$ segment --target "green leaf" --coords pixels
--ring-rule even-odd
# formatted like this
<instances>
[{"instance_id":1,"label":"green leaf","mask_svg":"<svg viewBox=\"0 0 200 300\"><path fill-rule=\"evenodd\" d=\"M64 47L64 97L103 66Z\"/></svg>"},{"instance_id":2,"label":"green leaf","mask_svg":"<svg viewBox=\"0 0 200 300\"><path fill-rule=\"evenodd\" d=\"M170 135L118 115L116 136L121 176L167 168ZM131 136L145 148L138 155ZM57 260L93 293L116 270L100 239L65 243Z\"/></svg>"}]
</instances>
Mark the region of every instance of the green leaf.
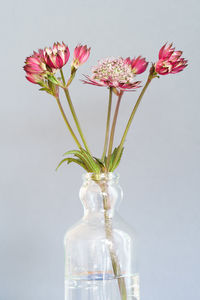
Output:
<instances>
[{"instance_id":1,"label":"green leaf","mask_svg":"<svg viewBox=\"0 0 200 300\"><path fill-rule=\"evenodd\" d=\"M71 163L72 162L76 163L82 167L88 172L88 170L84 163L83 164L82 160L73 158L66 158L62 160L61 161L58 165L56 169L56 172L60 166L65 162L67 162L67 164Z\"/></svg>"},{"instance_id":2,"label":"green leaf","mask_svg":"<svg viewBox=\"0 0 200 300\"><path fill-rule=\"evenodd\" d=\"M90 163L92 167L96 173L100 173L101 171L101 166L100 168L99 164L96 163L93 158L85 149L81 149L81 150Z\"/></svg>"},{"instance_id":3,"label":"green leaf","mask_svg":"<svg viewBox=\"0 0 200 300\"><path fill-rule=\"evenodd\" d=\"M119 147L116 147L111 155L111 156L108 168L109 172L111 170L113 166L113 162L117 154L118 148ZM107 157L106 160L107 162Z\"/></svg>"},{"instance_id":4,"label":"green leaf","mask_svg":"<svg viewBox=\"0 0 200 300\"><path fill-rule=\"evenodd\" d=\"M45 91L50 94L53 95L53 91L52 93L51 89L47 88L43 87L45 88L42 88L38 89L41 91Z\"/></svg>"},{"instance_id":5,"label":"green leaf","mask_svg":"<svg viewBox=\"0 0 200 300\"><path fill-rule=\"evenodd\" d=\"M56 168L56 172L60 166L65 162L69 159L68 158L64 158L66 159L61 160L57 167Z\"/></svg>"},{"instance_id":6,"label":"green leaf","mask_svg":"<svg viewBox=\"0 0 200 300\"><path fill-rule=\"evenodd\" d=\"M120 161L123 151L123 149L121 150L120 155L118 160L115 164L114 166L113 164L117 155L119 151L119 147L120 146L116 147L111 155L110 161L109 163L108 170L111 172L117 167ZM107 161L107 156L105 159L105 164Z\"/></svg>"},{"instance_id":7,"label":"green leaf","mask_svg":"<svg viewBox=\"0 0 200 300\"><path fill-rule=\"evenodd\" d=\"M112 172L116 169L119 164L121 160L122 155L124 150L124 147L123 147L120 153L120 155L116 163L115 164L114 166L113 164L110 170ZM116 156L118 151L115 153L115 158ZM119 147L118 147L116 148L114 149L117 149L117 151Z\"/></svg>"},{"instance_id":8,"label":"green leaf","mask_svg":"<svg viewBox=\"0 0 200 300\"><path fill-rule=\"evenodd\" d=\"M105 167L105 163L100 159L96 157L93 156L93 157L98 163L100 167Z\"/></svg>"},{"instance_id":9,"label":"green leaf","mask_svg":"<svg viewBox=\"0 0 200 300\"><path fill-rule=\"evenodd\" d=\"M83 161L87 168L89 172L96 172L96 168L92 165L94 164L91 164L90 159L89 161L87 157L82 151L78 150L71 150L63 154L65 155L69 155L71 154L77 157Z\"/></svg>"},{"instance_id":10,"label":"green leaf","mask_svg":"<svg viewBox=\"0 0 200 300\"><path fill-rule=\"evenodd\" d=\"M47 75L48 80L53 83L55 84L59 84L59 82L55 76L51 75Z\"/></svg>"},{"instance_id":11,"label":"green leaf","mask_svg":"<svg viewBox=\"0 0 200 300\"><path fill-rule=\"evenodd\" d=\"M44 87L39 89L41 91L48 91L49 89Z\"/></svg>"}]
</instances>

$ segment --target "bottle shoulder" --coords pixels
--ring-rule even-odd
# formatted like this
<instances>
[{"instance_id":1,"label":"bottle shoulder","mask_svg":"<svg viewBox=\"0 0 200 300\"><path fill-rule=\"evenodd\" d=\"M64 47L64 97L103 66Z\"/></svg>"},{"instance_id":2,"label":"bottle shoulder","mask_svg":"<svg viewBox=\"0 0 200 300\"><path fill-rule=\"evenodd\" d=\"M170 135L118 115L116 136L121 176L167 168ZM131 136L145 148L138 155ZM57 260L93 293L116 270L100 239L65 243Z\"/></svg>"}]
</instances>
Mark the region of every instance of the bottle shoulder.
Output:
<instances>
[{"instance_id":1,"label":"bottle shoulder","mask_svg":"<svg viewBox=\"0 0 200 300\"><path fill-rule=\"evenodd\" d=\"M107 239L106 235L104 218L97 216L92 216L88 217L84 217L67 230L64 240L66 242L70 242L80 240L84 241L89 240L103 240ZM111 223L113 234L114 239L119 241L119 242L124 240L128 241L133 240L135 239L135 235L134 232L130 226L124 222L124 220L117 214L111 219Z\"/></svg>"}]
</instances>

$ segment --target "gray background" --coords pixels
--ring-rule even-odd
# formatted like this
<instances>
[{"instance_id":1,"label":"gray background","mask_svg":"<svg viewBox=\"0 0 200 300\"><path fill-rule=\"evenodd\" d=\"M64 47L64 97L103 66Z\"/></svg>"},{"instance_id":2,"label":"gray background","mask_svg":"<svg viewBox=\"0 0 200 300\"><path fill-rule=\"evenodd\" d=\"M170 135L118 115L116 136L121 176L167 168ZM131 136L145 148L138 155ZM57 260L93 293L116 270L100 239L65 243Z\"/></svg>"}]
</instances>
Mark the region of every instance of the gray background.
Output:
<instances>
[{"instance_id":1,"label":"gray background","mask_svg":"<svg viewBox=\"0 0 200 300\"><path fill-rule=\"evenodd\" d=\"M38 86L29 84L24 78L23 63L26 56L31 55L34 49L51 45L55 41L63 41L68 44L72 53L77 43L86 43L92 47L90 60L80 69L76 80L71 88L74 103L83 128L87 133L88 143L96 155L101 155L104 136L108 93L106 89L82 85L78 79L82 78L82 73L89 74L91 66L96 64L99 58L110 56L131 56L143 54L150 61L156 61L159 49L165 41L174 41L176 48L184 51L184 57L189 59L189 67L181 73L154 80L143 100L128 136L124 155L119 171L124 192L124 200L121 205L121 215L137 230L140 246L141 300L184 300L200 298L199 259L200 248L199 177L200 160L199 113L200 108L199 95L199 24L200 5L198 0L182 1L92 1L25 1L5 1L1 6L1 86L0 117L1 147L0 164L1 168L0 209L0 300L47 300L63 299L64 295L63 275L64 271L63 236L68 227L82 216L82 207L78 197L82 171L79 167L73 166L63 167L56 173L55 168L65 150L76 147L66 129L56 103L52 97L38 91ZM120 140L120 136L138 93L126 93L121 107L117 130L116 144Z\"/></svg>"}]
</instances>

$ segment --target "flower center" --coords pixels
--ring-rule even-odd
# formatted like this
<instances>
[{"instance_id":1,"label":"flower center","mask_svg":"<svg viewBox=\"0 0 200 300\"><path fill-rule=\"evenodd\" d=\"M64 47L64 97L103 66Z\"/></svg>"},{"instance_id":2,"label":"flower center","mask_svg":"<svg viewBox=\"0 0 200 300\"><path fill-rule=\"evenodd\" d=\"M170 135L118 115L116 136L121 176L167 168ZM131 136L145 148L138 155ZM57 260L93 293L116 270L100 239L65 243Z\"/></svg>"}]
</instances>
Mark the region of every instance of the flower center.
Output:
<instances>
[{"instance_id":1,"label":"flower center","mask_svg":"<svg viewBox=\"0 0 200 300\"><path fill-rule=\"evenodd\" d=\"M93 79L96 79L102 81L108 81L115 82L128 83L133 82L134 76L131 66L126 63L125 62L123 58L107 58L100 61L99 62L97 66L93 67L92 71L93 73Z\"/></svg>"},{"instance_id":2,"label":"flower center","mask_svg":"<svg viewBox=\"0 0 200 300\"><path fill-rule=\"evenodd\" d=\"M169 72L171 72L172 68L172 64L170 62L166 61L163 62L163 67L168 69Z\"/></svg>"}]
</instances>

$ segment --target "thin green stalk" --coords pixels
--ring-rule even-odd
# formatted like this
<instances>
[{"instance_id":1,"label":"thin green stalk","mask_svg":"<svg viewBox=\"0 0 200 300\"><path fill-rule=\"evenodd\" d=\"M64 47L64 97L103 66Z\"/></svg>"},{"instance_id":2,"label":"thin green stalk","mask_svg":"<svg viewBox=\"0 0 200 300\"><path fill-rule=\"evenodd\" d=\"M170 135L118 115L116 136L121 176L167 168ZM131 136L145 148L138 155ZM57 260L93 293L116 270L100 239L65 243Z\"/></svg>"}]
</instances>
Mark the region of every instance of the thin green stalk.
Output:
<instances>
[{"instance_id":1,"label":"thin green stalk","mask_svg":"<svg viewBox=\"0 0 200 300\"><path fill-rule=\"evenodd\" d=\"M73 130L70 125L68 120L62 107L59 97L55 97L57 101L57 103L58 105L64 120L71 134L80 150L82 149L81 145L78 140Z\"/></svg>"},{"instance_id":2,"label":"thin green stalk","mask_svg":"<svg viewBox=\"0 0 200 300\"><path fill-rule=\"evenodd\" d=\"M107 117L106 130L105 137L104 148L102 156L102 161L104 161L106 154L108 143L109 132L110 122L111 109L112 105L112 87L110 87L109 92L109 97L108 110Z\"/></svg>"},{"instance_id":3,"label":"thin green stalk","mask_svg":"<svg viewBox=\"0 0 200 300\"><path fill-rule=\"evenodd\" d=\"M87 151L91 154L91 153L88 146L84 136L79 122L73 105L71 99L68 89L66 86L66 84L64 76L62 69L60 69L61 76L63 83L65 86L64 90L69 106L74 120L76 125L81 138L85 147Z\"/></svg>"},{"instance_id":4,"label":"thin green stalk","mask_svg":"<svg viewBox=\"0 0 200 300\"><path fill-rule=\"evenodd\" d=\"M66 82L65 79L62 68L60 70L61 76L64 86L66 86Z\"/></svg>"},{"instance_id":5,"label":"thin green stalk","mask_svg":"<svg viewBox=\"0 0 200 300\"><path fill-rule=\"evenodd\" d=\"M116 123L119 110L119 108L121 101L123 93L123 91L121 91L118 97L118 99L114 115L113 120L110 136L109 146L108 151L107 168L109 167L109 164L112 152L114 138Z\"/></svg>"},{"instance_id":6,"label":"thin green stalk","mask_svg":"<svg viewBox=\"0 0 200 300\"><path fill-rule=\"evenodd\" d=\"M120 156L121 151L123 147L127 134L131 124L134 116L140 103L143 96L147 88L154 77L150 70L150 73L148 77L147 81L141 92L135 105L129 119L127 124L123 135L119 146L117 154L113 162L113 167L116 164Z\"/></svg>"}]
</instances>

